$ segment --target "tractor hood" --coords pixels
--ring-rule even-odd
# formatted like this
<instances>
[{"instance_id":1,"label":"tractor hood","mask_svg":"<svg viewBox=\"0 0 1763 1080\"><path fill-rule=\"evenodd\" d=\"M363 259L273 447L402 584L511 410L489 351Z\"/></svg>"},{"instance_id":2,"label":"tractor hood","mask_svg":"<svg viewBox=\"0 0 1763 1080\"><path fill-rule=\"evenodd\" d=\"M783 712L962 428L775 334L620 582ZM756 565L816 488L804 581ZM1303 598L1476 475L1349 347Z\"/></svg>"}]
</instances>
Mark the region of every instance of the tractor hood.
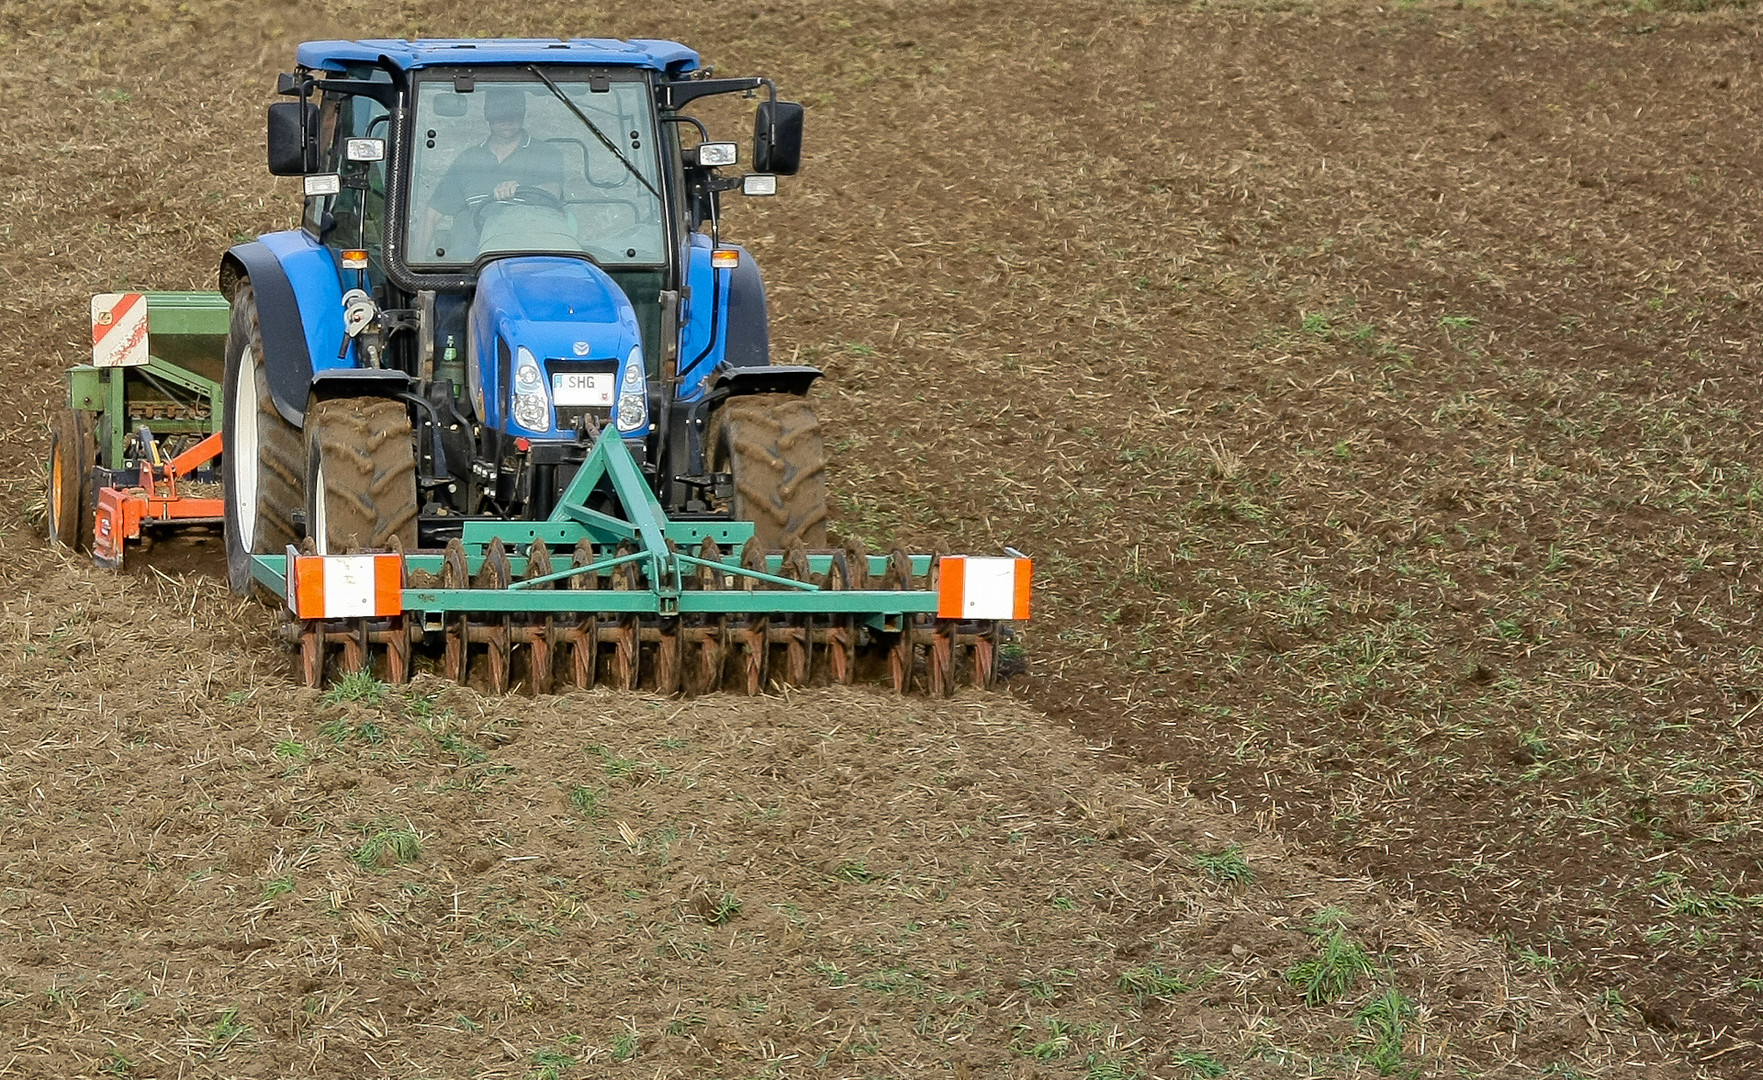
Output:
<instances>
[{"instance_id":1,"label":"tractor hood","mask_svg":"<svg viewBox=\"0 0 1763 1080\"><path fill-rule=\"evenodd\" d=\"M637 373L642 371L639 324L629 299L609 275L587 259L550 256L516 256L491 261L480 272L471 306L468 363L474 408L487 425L508 432L529 435L567 435L567 417L560 415L565 404L599 413L597 420L610 419L616 392L600 377L615 378L622 392L625 370L634 353ZM520 377L521 366L537 363L541 385ZM547 422L541 422L533 396L543 392ZM529 397L525 410L515 409L517 393ZM550 398L561 388L568 396L553 405ZM589 382L561 377L592 376Z\"/></svg>"}]
</instances>

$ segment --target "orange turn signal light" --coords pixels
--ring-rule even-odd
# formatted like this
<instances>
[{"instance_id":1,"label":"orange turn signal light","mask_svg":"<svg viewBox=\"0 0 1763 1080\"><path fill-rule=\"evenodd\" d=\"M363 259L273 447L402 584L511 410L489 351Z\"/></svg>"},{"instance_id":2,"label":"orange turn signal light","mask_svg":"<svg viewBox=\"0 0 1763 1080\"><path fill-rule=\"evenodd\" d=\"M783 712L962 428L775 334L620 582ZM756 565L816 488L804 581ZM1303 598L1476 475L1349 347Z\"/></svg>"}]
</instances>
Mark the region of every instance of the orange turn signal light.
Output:
<instances>
[{"instance_id":1,"label":"orange turn signal light","mask_svg":"<svg viewBox=\"0 0 1763 1080\"><path fill-rule=\"evenodd\" d=\"M713 267L717 269L732 269L739 265L739 250L732 248L718 248L713 251L711 259Z\"/></svg>"},{"instance_id":2,"label":"orange turn signal light","mask_svg":"<svg viewBox=\"0 0 1763 1080\"><path fill-rule=\"evenodd\" d=\"M343 250L341 254L341 263L344 269L366 269L368 265L368 252L364 250Z\"/></svg>"}]
</instances>

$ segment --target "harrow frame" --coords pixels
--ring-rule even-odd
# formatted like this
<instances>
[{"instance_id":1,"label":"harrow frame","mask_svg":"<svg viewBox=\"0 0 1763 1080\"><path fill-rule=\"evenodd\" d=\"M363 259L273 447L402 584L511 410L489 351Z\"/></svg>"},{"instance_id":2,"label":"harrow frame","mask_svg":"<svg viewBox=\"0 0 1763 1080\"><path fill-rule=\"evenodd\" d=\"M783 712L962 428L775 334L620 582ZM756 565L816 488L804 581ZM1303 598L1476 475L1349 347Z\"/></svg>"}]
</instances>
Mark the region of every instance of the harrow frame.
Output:
<instances>
[{"instance_id":1,"label":"harrow frame","mask_svg":"<svg viewBox=\"0 0 1763 1080\"><path fill-rule=\"evenodd\" d=\"M781 683L853 682L861 657L875 656L895 689L904 692L921 681L934 697L951 694L963 666L969 682L983 688L997 679L1001 623L1027 619L1032 564L1013 550L1006 558L869 553L853 543L841 551L758 551L750 522L668 519L624 441L608 433L599 438L546 521L468 520L445 552L253 555L253 580L286 602L306 684L321 685L335 650L345 671L370 665L374 646L384 647L387 681L408 679L415 645L438 637L444 643L443 673L465 682L476 651L489 655L484 678L491 692L506 692L511 684L513 646L523 645L533 692L550 692L559 653L568 648L577 686L593 686L603 665L621 690L649 682L661 693L718 689L729 667L747 693L761 693L773 680L771 654L782 653ZM553 570L551 552L572 551L571 566ZM641 676L645 651L651 656L652 680Z\"/></svg>"}]
</instances>

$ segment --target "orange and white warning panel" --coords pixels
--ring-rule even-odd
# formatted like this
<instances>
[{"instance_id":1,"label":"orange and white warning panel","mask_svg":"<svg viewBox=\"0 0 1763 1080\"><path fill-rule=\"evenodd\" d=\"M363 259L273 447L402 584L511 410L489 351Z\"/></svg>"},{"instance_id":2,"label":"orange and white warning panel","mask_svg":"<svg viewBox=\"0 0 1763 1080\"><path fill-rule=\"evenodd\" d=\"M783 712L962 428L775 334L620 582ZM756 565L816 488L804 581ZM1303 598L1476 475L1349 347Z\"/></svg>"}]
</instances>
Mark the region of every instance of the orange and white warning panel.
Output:
<instances>
[{"instance_id":1,"label":"orange and white warning panel","mask_svg":"<svg viewBox=\"0 0 1763 1080\"><path fill-rule=\"evenodd\" d=\"M287 594L293 615L301 619L329 619L394 616L402 611L402 558L395 554L362 555L292 556Z\"/></svg>"},{"instance_id":2,"label":"orange and white warning panel","mask_svg":"<svg viewBox=\"0 0 1763 1080\"><path fill-rule=\"evenodd\" d=\"M93 340L93 365L100 368L142 366L150 362L148 338L148 301L143 293L112 293L94 296L91 301Z\"/></svg>"},{"instance_id":3,"label":"orange and white warning panel","mask_svg":"<svg viewBox=\"0 0 1763 1080\"><path fill-rule=\"evenodd\" d=\"M939 561L937 617L941 618L991 620L1028 620L1032 582L1032 561L1027 558L944 556Z\"/></svg>"}]
</instances>

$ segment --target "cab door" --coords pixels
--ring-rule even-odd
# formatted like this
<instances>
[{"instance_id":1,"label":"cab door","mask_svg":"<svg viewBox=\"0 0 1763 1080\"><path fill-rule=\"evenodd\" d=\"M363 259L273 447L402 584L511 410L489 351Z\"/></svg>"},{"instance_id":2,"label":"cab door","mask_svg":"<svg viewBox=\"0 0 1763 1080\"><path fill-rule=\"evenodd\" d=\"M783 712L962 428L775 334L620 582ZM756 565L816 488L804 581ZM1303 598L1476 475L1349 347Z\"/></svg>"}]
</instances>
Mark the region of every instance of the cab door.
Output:
<instances>
[{"instance_id":1,"label":"cab door","mask_svg":"<svg viewBox=\"0 0 1763 1080\"><path fill-rule=\"evenodd\" d=\"M340 188L335 194L309 199L303 226L334 253L343 289L362 288L383 303L386 299L381 288L386 279L383 257L386 228L386 157L392 151L387 141L389 114L380 102L364 94L326 93L319 102L319 172L337 174ZM369 262L364 272L344 265L343 252L366 251Z\"/></svg>"}]
</instances>

